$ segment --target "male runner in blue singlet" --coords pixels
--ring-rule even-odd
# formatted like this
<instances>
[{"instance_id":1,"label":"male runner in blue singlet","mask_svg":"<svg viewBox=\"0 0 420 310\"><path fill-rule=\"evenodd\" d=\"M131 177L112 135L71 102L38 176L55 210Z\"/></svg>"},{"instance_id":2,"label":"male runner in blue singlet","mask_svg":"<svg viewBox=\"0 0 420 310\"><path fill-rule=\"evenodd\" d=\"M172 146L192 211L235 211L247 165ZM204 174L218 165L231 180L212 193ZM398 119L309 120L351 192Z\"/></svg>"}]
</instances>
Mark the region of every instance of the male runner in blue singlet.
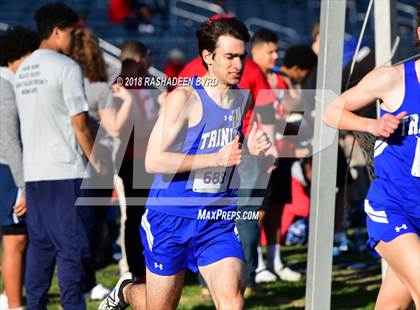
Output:
<instances>
[{"instance_id":1,"label":"male runner in blue singlet","mask_svg":"<svg viewBox=\"0 0 420 310\"><path fill-rule=\"evenodd\" d=\"M243 309L243 291L245 286L244 271L244 257L240 241L237 237L233 215L236 208L235 192L239 181L234 173L234 166L240 164L242 153L240 136L242 116L246 111L247 95L235 87L242 75L246 55L245 43L249 41L248 29L235 18L224 18L208 23L204 23L197 32L199 51L208 73L200 79L194 79L193 86L179 87L168 96L149 140L146 158L146 169L155 176L140 228L147 268L146 286L134 283L132 275L123 276L109 296L101 304L99 309L122 309L130 305L136 309L175 309L180 299L185 270L200 271L209 288L217 309ZM255 156L264 154L272 144L264 133L254 123L246 144L246 151Z\"/></svg>"},{"instance_id":2,"label":"male runner in blue singlet","mask_svg":"<svg viewBox=\"0 0 420 310\"><path fill-rule=\"evenodd\" d=\"M374 151L374 162L376 178L372 183L365 202L369 238L366 248L375 255L384 258L389 266L378 296L375 309L407 309L412 301L420 309L420 143L420 60L412 60L393 67L381 67L372 71L355 87L345 92L329 105L324 118L329 125L344 130L354 130L368 132L378 137ZM360 109L377 99L381 99L380 119L370 119L358 116L352 112ZM417 34L420 39L420 5L417 9Z\"/></svg>"}]
</instances>

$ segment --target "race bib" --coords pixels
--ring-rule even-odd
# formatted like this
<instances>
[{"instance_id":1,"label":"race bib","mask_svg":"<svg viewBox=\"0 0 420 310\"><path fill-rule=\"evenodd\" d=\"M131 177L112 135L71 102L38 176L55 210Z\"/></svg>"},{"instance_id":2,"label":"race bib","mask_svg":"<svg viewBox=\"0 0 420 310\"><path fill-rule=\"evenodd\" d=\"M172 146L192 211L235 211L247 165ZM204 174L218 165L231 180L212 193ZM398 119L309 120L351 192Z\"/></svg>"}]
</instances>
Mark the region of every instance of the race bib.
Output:
<instances>
[{"instance_id":1,"label":"race bib","mask_svg":"<svg viewBox=\"0 0 420 310\"><path fill-rule=\"evenodd\" d=\"M200 193L216 193L223 192L227 191L231 172L233 170L228 168L222 167L216 167L214 168L210 168L199 170L195 172L195 176L193 184L193 191Z\"/></svg>"},{"instance_id":2,"label":"race bib","mask_svg":"<svg viewBox=\"0 0 420 310\"><path fill-rule=\"evenodd\" d=\"M411 172L412 176L416 177L420 177L420 137L417 137L417 142L416 146L414 159Z\"/></svg>"}]
</instances>

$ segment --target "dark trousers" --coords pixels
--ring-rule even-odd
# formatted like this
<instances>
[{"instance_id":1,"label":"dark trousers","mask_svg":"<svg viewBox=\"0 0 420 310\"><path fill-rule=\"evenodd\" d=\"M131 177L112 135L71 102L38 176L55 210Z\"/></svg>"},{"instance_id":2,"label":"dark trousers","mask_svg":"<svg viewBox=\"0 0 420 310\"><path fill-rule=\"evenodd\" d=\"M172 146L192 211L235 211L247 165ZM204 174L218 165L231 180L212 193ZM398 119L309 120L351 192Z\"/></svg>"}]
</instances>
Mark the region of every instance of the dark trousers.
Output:
<instances>
[{"instance_id":1,"label":"dark trousers","mask_svg":"<svg viewBox=\"0 0 420 310\"><path fill-rule=\"evenodd\" d=\"M29 238L26 260L25 281L27 304L28 309L46 309L47 301L47 293L50 287L55 265L57 262L59 283L61 294L61 302L64 309L86 309L83 291L83 287L85 274L84 267L90 256L90 234L92 222L92 206L75 206L76 198L90 195L88 191L80 189L81 179L65 180L30 182L26 183L28 239Z\"/></svg>"},{"instance_id":2,"label":"dark trousers","mask_svg":"<svg viewBox=\"0 0 420 310\"><path fill-rule=\"evenodd\" d=\"M243 163L240 167L239 172L241 179L241 186L237 193L237 195L241 202L238 206L238 211L244 212L257 211L260 209L260 205L251 205L251 198L261 196L261 191L258 187L258 178L260 171L259 164L254 156L245 156ZM246 283L248 287L255 284L256 269L258 264L258 254L257 250L260 236L260 229L258 224L258 220L238 220L236 224L246 260L246 266L247 272Z\"/></svg>"},{"instance_id":3,"label":"dark trousers","mask_svg":"<svg viewBox=\"0 0 420 310\"><path fill-rule=\"evenodd\" d=\"M124 159L119 172L119 176L123 179L125 194L127 201L125 229L124 231L125 239L124 239L127 262L130 272L140 279L145 279L146 267L143 252L143 247L140 236L140 228L141 218L145 210L145 206L144 203L132 203L132 201L147 199L151 180L151 176L146 174L144 167L144 162L138 162L134 164L133 160ZM133 181L133 177L142 179L143 188L134 188Z\"/></svg>"},{"instance_id":4,"label":"dark trousers","mask_svg":"<svg viewBox=\"0 0 420 310\"><path fill-rule=\"evenodd\" d=\"M257 249L259 244L260 234L260 229L258 224L258 220L251 220L239 220L235 223L237 228L246 260L246 265L247 273L246 280L247 288L255 284L256 271L258 264L258 254ZM260 206L240 205L237 210L243 214L245 212L258 211ZM246 193L246 190L242 190L237 196L250 195L246 197L252 197L253 191L251 190Z\"/></svg>"},{"instance_id":5,"label":"dark trousers","mask_svg":"<svg viewBox=\"0 0 420 310\"><path fill-rule=\"evenodd\" d=\"M116 238L113 238L107 219L107 214L110 207L109 205L96 205L92 206L93 220L93 224L91 238L91 257L86 266L86 274L84 291L88 292L97 285L95 271L105 267L113 261L112 257L113 253L112 245ZM112 194L112 189L93 189L91 192L93 196L92 197L106 198L110 201Z\"/></svg>"}]
</instances>

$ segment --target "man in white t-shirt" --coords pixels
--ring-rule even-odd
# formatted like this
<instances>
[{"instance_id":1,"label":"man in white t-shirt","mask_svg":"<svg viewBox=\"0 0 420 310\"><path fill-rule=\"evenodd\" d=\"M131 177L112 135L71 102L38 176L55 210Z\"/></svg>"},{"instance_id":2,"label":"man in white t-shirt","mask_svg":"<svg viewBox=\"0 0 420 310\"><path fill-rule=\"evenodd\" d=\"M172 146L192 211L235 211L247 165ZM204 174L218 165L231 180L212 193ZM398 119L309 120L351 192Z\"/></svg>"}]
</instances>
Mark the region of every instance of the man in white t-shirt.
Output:
<instances>
[{"instance_id":1,"label":"man in white t-shirt","mask_svg":"<svg viewBox=\"0 0 420 310\"><path fill-rule=\"evenodd\" d=\"M87 194L81 187L82 178L87 177L86 168L86 157L99 173L103 169L92 153L93 142L87 121L88 106L84 94L82 73L78 65L65 55L70 49L78 17L74 11L62 4L50 4L42 7L35 14L38 32L41 39L40 47L22 62L17 72L14 86L20 119L23 150L24 176L26 184L27 202L27 219L29 242L27 256L25 280L27 303L28 309L46 309L47 293L51 283L55 262L57 262L59 283L61 290L61 301L64 309L86 309L83 295L84 265L89 257L89 232L91 224L91 207L75 206L76 199Z\"/></svg>"}]
</instances>

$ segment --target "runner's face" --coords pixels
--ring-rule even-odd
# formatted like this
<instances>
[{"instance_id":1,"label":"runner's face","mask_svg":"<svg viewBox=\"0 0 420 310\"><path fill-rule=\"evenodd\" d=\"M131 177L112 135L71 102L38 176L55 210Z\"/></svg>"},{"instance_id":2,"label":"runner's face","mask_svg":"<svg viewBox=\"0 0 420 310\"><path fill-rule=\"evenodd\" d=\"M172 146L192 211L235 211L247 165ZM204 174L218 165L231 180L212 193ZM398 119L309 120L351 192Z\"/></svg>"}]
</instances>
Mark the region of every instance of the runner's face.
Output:
<instances>
[{"instance_id":1,"label":"runner's face","mask_svg":"<svg viewBox=\"0 0 420 310\"><path fill-rule=\"evenodd\" d=\"M253 47L252 53L254 61L264 70L272 70L276 65L276 63L279 57L278 54L278 46L277 44L272 42L267 42L269 43L264 43L258 44L254 49Z\"/></svg>"},{"instance_id":2,"label":"runner's face","mask_svg":"<svg viewBox=\"0 0 420 310\"><path fill-rule=\"evenodd\" d=\"M218 40L215 51L212 56L211 69L213 73L219 82L229 86L238 84L241 78L244 68L246 56L245 46L245 42L230 36L221 36Z\"/></svg>"}]
</instances>

